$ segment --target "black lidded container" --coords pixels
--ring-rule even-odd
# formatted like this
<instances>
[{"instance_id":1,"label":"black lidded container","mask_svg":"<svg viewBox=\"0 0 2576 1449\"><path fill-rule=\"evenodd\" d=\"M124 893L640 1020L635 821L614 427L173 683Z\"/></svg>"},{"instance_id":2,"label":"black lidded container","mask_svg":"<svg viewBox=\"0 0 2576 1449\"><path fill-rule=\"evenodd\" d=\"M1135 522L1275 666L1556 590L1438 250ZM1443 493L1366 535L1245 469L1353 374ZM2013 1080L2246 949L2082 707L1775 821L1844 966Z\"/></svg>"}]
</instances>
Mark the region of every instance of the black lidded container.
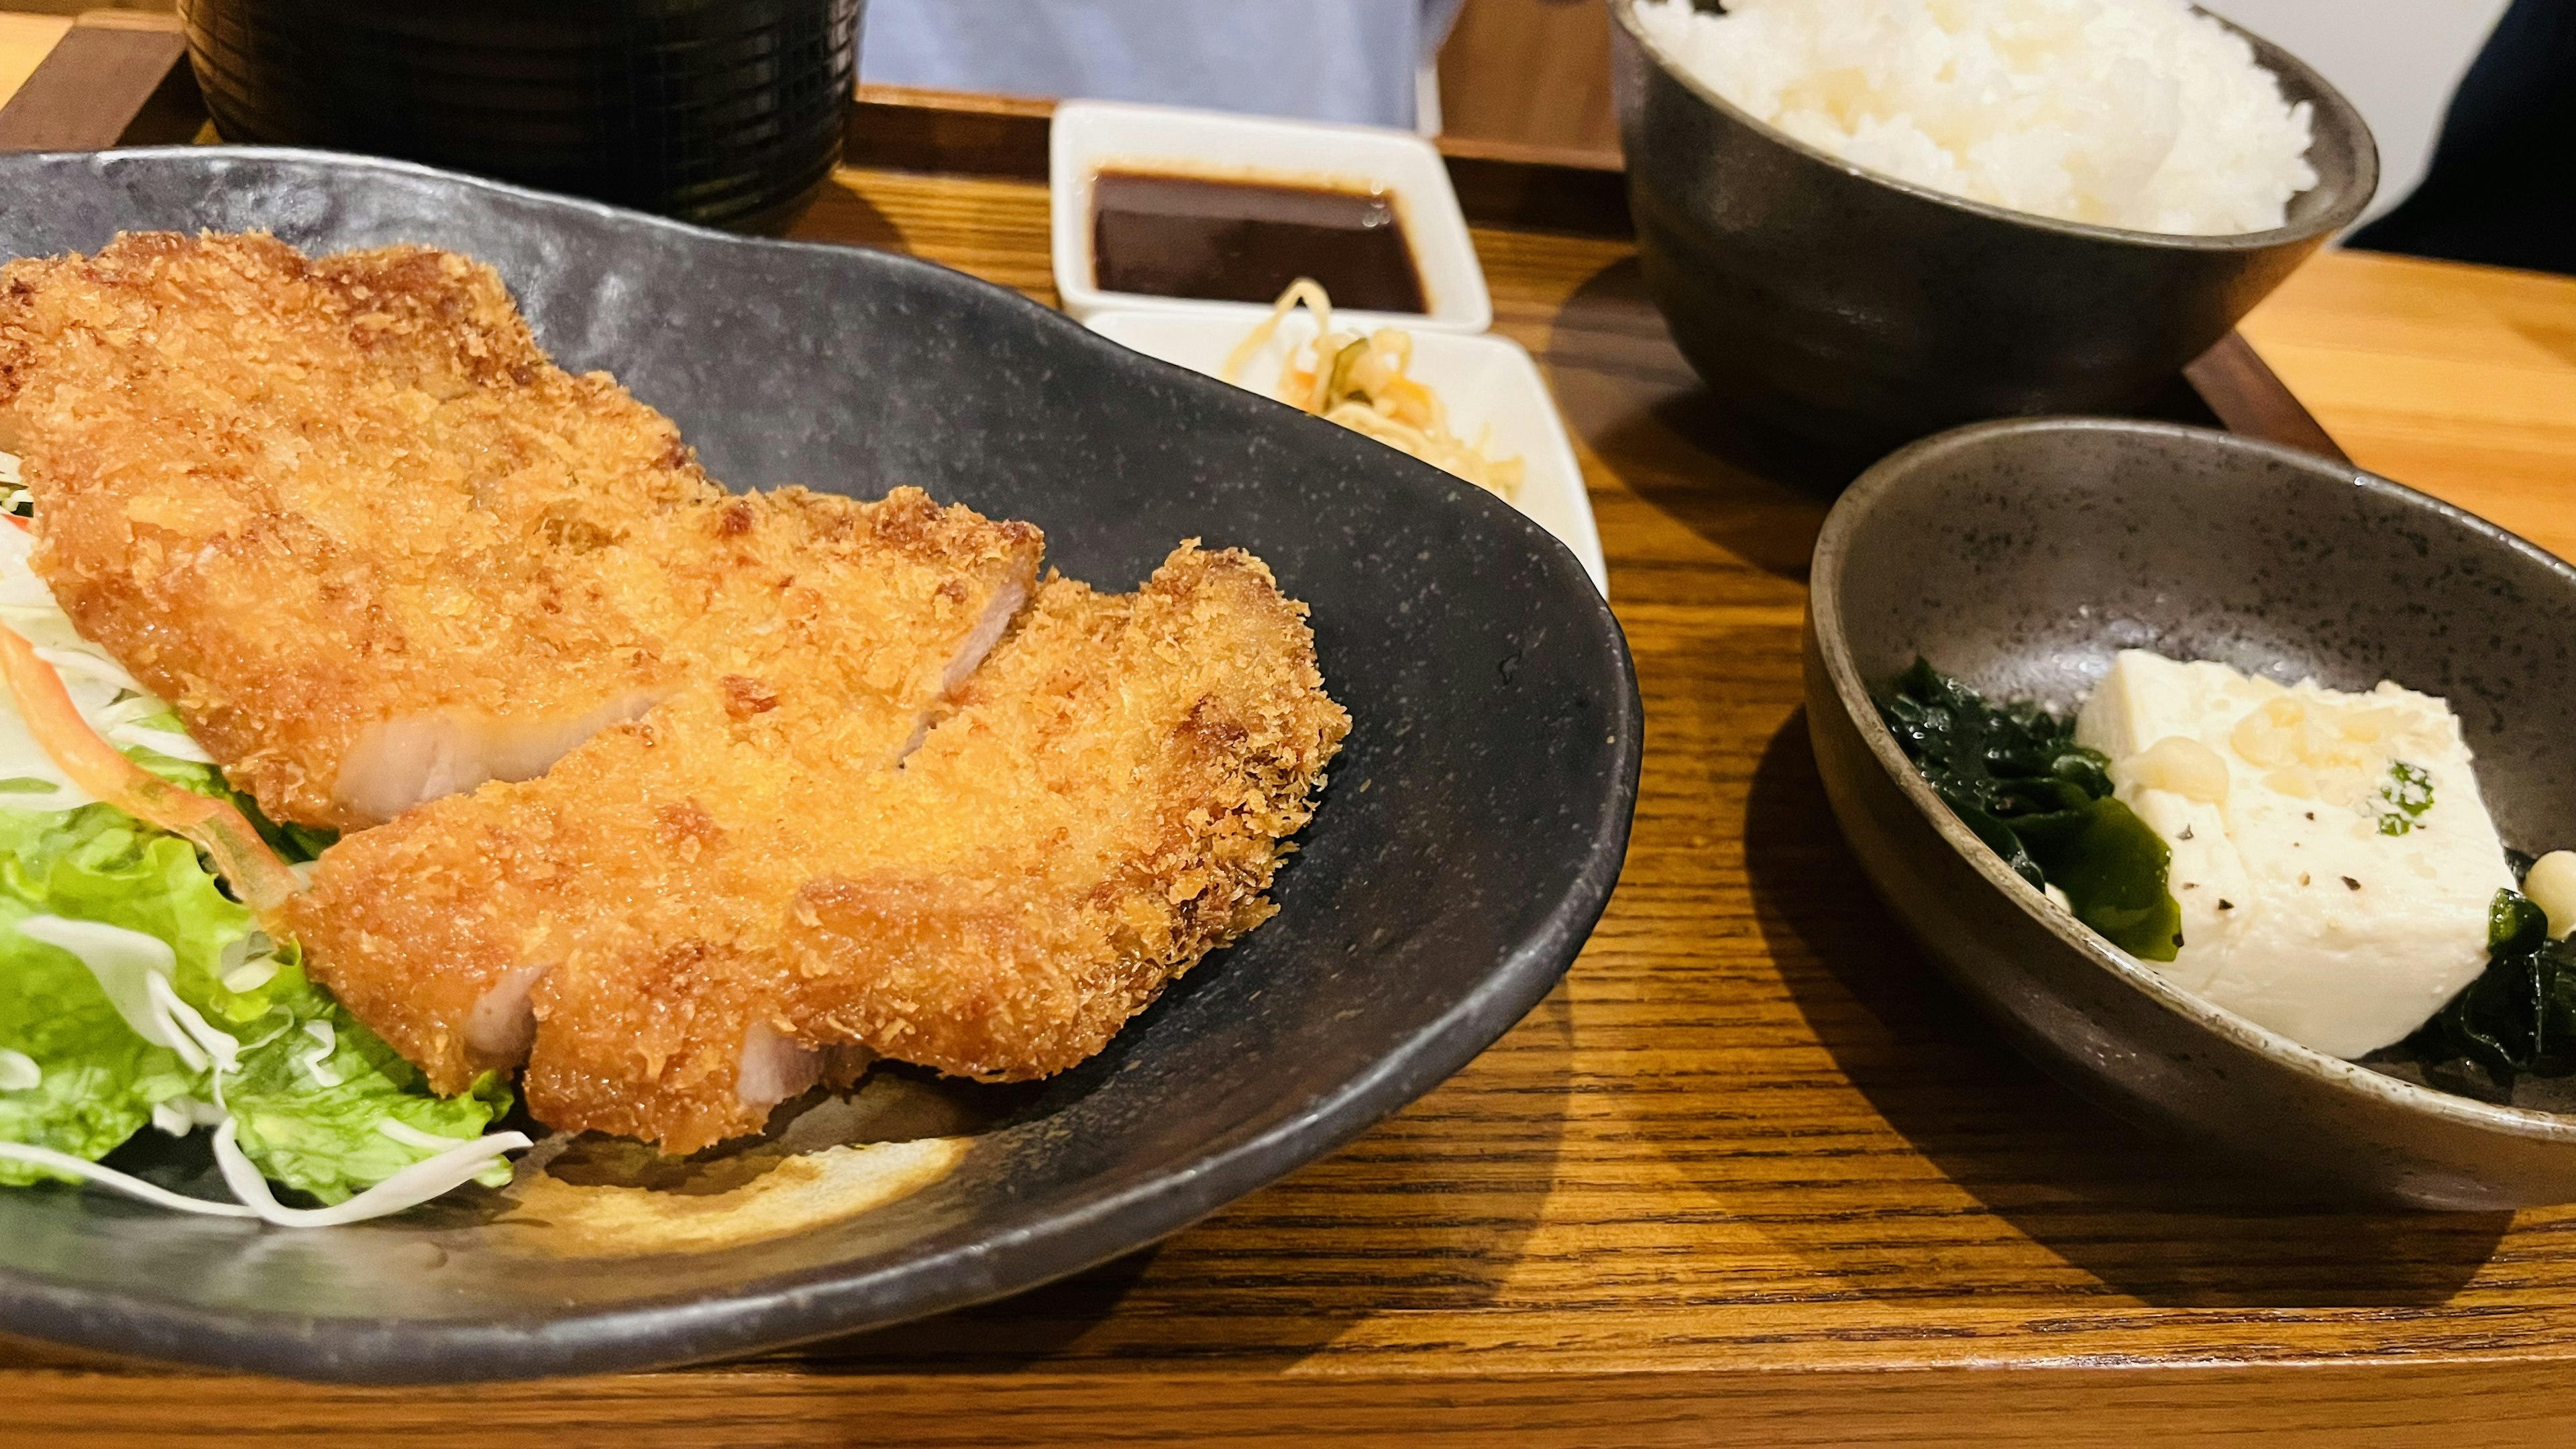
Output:
<instances>
[{"instance_id":1,"label":"black lidded container","mask_svg":"<svg viewBox=\"0 0 2576 1449\"><path fill-rule=\"evenodd\" d=\"M218 133L229 142L309 146L393 156L744 232L783 231L810 203L839 157L855 78L861 0L181 0L193 67Z\"/></svg>"}]
</instances>

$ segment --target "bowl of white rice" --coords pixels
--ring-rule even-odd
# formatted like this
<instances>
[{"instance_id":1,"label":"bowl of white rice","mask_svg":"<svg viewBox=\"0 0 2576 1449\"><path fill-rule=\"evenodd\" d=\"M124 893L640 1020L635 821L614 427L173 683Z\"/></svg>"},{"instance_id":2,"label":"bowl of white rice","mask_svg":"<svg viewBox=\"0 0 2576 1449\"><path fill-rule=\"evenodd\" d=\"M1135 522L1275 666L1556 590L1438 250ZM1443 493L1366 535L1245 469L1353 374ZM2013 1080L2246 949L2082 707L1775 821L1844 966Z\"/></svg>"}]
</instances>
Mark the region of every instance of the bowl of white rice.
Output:
<instances>
[{"instance_id":1,"label":"bowl of white rice","mask_svg":"<svg viewBox=\"0 0 2576 1449\"><path fill-rule=\"evenodd\" d=\"M1880 450L1963 421L2024 413L2130 411L2153 397L2329 236L2358 217L2377 185L2377 151L2358 111L2294 56L2179 0L1726 0L1613 0L1619 112L1645 280L1686 356L1728 406L1760 421L1854 449Z\"/></svg>"}]
</instances>

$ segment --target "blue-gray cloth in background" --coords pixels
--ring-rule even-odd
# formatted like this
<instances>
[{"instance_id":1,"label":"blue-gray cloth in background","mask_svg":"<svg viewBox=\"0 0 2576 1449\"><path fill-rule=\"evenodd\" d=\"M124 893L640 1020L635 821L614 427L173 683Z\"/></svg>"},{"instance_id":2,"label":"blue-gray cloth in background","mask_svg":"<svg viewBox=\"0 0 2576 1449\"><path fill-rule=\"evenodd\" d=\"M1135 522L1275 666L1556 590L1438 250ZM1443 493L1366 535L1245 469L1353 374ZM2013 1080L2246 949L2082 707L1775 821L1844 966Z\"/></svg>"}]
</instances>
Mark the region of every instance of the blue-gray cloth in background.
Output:
<instances>
[{"instance_id":1,"label":"blue-gray cloth in background","mask_svg":"<svg viewBox=\"0 0 2576 1449\"><path fill-rule=\"evenodd\" d=\"M1417 123L1416 70L1435 53L1464 0L869 0L861 49L861 76L868 82L1043 97L1108 99L1194 106L1411 129Z\"/></svg>"}]
</instances>

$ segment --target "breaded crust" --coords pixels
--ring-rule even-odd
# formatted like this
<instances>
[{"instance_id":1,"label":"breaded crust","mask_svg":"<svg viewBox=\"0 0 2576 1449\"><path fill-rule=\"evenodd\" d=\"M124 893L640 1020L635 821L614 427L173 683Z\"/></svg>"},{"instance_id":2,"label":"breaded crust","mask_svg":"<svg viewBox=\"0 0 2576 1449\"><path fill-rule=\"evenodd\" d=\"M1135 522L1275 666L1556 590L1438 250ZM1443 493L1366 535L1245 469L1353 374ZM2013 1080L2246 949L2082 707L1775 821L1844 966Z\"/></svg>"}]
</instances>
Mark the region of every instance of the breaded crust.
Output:
<instances>
[{"instance_id":1,"label":"breaded crust","mask_svg":"<svg viewBox=\"0 0 2576 1449\"><path fill-rule=\"evenodd\" d=\"M671 701L641 723L602 733L537 782L495 786L418 810L327 854L299 929L325 980L444 1084L494 1062L451 1052L481 995L526 963L545 962L524 1086L532 1111L551 1126L639 1135L678 1153L760 1128L772 1103L743 1094L742 1062L761 1032L817 1050L850 1045L959 1074L1002 1079L1048 1075L1089 1057L1180 973L1270 914L1264 892L1348 724L1322 689L1302 608L1281 596L1257 559L1184 547L1136 595L1106 596L1054 579L898 770L869 769L810 723L740 730L710 698ZM423 993L410 984L443 971L471 989Z\"/></svg>"},{"instance_id":2,"label":"breaded crust","mask_svg":"<svg viewBox=\"0 0 2576 1449\"><path fill-rule=\"evenodd\" d=\"M786 919L787 1017L809 1043L859 1042L883 1055L964 1076L1009 1080L1048 1076L1090 1057L1177 976L1273 913L1264 893L1349 725L1346 713L1324 694L1302 605L1281 597L1266 566L1245 553L1182 547L1136 595L1102 596L1073 581L1051 580L1021 628L978 673L902 772L840 826L848 846L798 890Z\"/></svg>"},{"instance_id":3,"label":"breaded crust","mask_svg":"<svg viewBox=\"0 0 2576 1449\"><path fill-rule=\"evenodd\" d=\"M809 781L887 771L928 725L956 673L979 660L1028 594L1041 540L1027 525L993 522L906 489L871 504L795 491L735 499L710 518L702 556L673 582L699 601L703 617L677 632L692 645L674 689L641 720L605 728L534 781L492 784L418 808L332 848L288 916L319 978L447 1092L526 1056L526 1030L476 1033L475 1016L515 1023L517 1012L485 1001L512 981L544 1012L559 975L600 960L650 959L635 978L649 996L659 972L705 958L704 942L740 933L717 918L775 871L795 869L794 854L830 803ZM627 1043L652 1052L651 1032Z\"/></svg>"},{"instance_id":4,"label":"breaded crust","mask_svg":"<svg viewBox=\"0 0 2576 1449\"><path fill-rule=\"evenodd\" d=\"M728 831L708 842L683 921L671 918L546 979L525 1087L532 1111L551 1124L641 1136L681 1152L760 1127L768 1106L741 1093L741 1061L760 1032L819 1051L848 1046L962 1075L1005 1080L1047 1076L1090 1057L1180 974L1273 913L1264 893L1348 728L1348 716L1324 694L1302 606L1283 598L1258 559L1184 545L1137 595L1099 596L1080 583L1054 579L899 771L853 775L804 762L780 767L789 799L830 801L827 814L790 822L768 842Z\"/></svg>"},{"instance_id":5,"label":"breaded crust","mask_svg":"<svg viewBox=\"0 0 2576 1449\"><path fill-rule=\"evenodd\" d=\"M670 423L601 374L568 375L540 352L493 271L449 253L404 246L312 260L267 237L124 235L95 256L19 261L0 269L0 441L18 452L37 506L35 563L79 628L180 709L192 732L273 816L348 829L375 822L342 788L341 766L372 726L416 716L538 736L636 711L671 682L666 633L675 616L639 610L624 577L649 577L658 553L636 531L670 512L724 504Z\"/></svg>"}]
</instances>

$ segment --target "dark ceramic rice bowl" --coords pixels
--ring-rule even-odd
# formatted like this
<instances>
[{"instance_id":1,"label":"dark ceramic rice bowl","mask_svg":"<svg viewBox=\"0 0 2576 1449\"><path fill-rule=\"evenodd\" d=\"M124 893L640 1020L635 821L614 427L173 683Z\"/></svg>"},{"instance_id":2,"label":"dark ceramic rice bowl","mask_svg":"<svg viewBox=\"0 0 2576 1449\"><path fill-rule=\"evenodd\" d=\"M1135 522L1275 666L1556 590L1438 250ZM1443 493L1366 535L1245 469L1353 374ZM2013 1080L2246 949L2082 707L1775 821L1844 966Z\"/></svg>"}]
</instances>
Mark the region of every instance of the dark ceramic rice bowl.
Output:
<instances>
[{"instance_id":1,"label":"dark ceramic rice bowl","mask_svg":"<svg viewBox=\"0 0 2576 1449\"><path fill-rule=\"evenodd\" d=\"M927 263L874 252L747 240L396 163L279 150L176 149L0 158L0 247L12 256L97 248L121 228L266 229L311 250L419 240L474 254L501 269L545 344L570 368L604 367L679 422L715 475L740 488L801 482L873 496L900 482L1045 528L1052 565L1104 588L1132 588L1180 538L1251 548L1310 606L1327 685L1356 720L1316 818L1276 885L1279 916L1198 969L1090 1063L1050 1083L937 1185L873 1213L783 1239L678 1257L533 1261L486 1251L471 1214L432 1212L346 1230L299 1232L173 1215L94 1192L0 1189L0 1328L77 1345L292 1375L360 1381L436 1381L602 1371L764 1348L996 1298L1142 1247L1343 1143L1456 1070L1539 1002L1581 948L1619 873L1635 794L1643 728L1622 633L1574 556L1504 502L1346 431L1123 349L1017 296Z\"/></svg>"},{"instance_id":2,"label":"dark ceramic rice bowl","mask_svg":"<svg viewBox=\"0 0 2576 1449\"><path fill-rule=\"evenodd\" d=\"M2174 235L2062 221L1953 196L1845 161L1754 118L1664 56L1635 16L1636 0L1612 0L1615 83L1643 276L1680 349L1717 396L1749 418L1870 456L1948 426L1995 416L2126 411L2145 405L2331 235L2360 216L2378 184L2377 151L2362 113L2294 55L2248 34L2257 60L2279 78L2286 100L2315 108L2309 160L2320 181L2292 199L2281 228L2237 235Z\"/></svg>"}]
</instances>

